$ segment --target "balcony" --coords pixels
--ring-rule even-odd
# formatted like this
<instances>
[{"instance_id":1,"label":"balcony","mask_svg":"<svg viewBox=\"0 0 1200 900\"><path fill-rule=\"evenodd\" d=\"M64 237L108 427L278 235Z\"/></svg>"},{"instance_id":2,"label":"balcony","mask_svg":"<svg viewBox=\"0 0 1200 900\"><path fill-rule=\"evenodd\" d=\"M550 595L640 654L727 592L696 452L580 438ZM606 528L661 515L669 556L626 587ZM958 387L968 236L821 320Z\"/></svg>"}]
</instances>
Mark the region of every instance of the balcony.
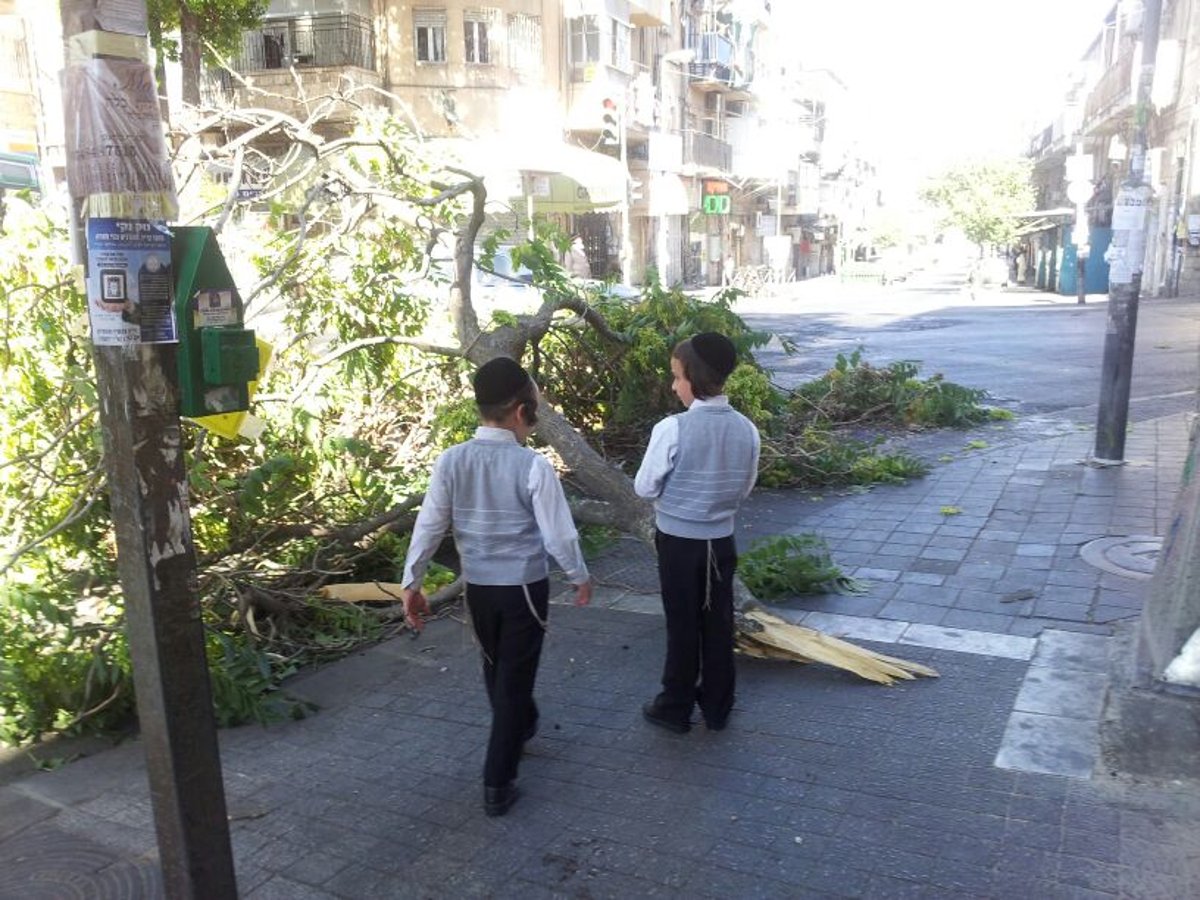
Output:
<instances>
[{"instance_id":1,"label":"balcony","mask_svg":"<svg viewBox=\"0 0 1200 900\"><path fill-rule=\"evenodd\" d=\"M734 59L734 45L725 35L715 32L706 32L695 34L689 34L687 47L695 52L695 58L689 65L689 72L693 79L693 86L701 90L726 90L731 88L735 82L733 63Z\"/></svg>"},{"instance_id":2,"label":"balcony","mask_svg":"<svg viewBox=\"0 0 1200 900\"><path fill-rule=\"evenodd\" d=\"M1115 130L1115 124L1134 109L1135 99L1133 80L1135 48L1131 45L1126 47L1116 62L1105 71L1089 94L1084 107L1084 123L1087 130L1099 133L1105 133Z\"/></svg>"},{"instance_id":3,"label":"balcony","mask_svg":"<svg viewBox=\"0 0 1200 900\"><path fill-rule=\"evenodd\" d=\"M231 70L246 77L246 85L223 69L207 70L201 80L201 98L205 105L223 108L231 105L267 108L304 118L307 114L298 94L296 79L304 95L311 97L339 93L356 86L380 87L382 79L376 68L374 32L368 20L352 15L323 15L267 20L258 28L243 33L242 50L230 63ZM328 114L331 121L349 121L355 116L352 105L340 105ZM369 106L383 107L386 103L380 93L372 91L360 94L359 102Z\"/></svg>"},{"instance_id":4,"label":"balcony","mask_svg":"<svg viewBox=\"0 0 1200 900\"><path fill-rule=\"evenodd\" d=\"M685 167L697 167L728 172L732 170L732 148L729 143L702 132L689 130L683 133L683 161Z\"/></svg>"},{"instance_id":5,"label":"balcony","mask_svg":"<svg viewBox=\"0 0 1200 900\"><path fill-rule=\"evenodd\" d=\"M375 37L370 21L353 15L321 15L296 18L266 20L259 29L244 32L242 51L231 63L233 70L242 74L275 69L326 67L353 67L373 72L376 68Z\"/></svg>"}]
</instances>

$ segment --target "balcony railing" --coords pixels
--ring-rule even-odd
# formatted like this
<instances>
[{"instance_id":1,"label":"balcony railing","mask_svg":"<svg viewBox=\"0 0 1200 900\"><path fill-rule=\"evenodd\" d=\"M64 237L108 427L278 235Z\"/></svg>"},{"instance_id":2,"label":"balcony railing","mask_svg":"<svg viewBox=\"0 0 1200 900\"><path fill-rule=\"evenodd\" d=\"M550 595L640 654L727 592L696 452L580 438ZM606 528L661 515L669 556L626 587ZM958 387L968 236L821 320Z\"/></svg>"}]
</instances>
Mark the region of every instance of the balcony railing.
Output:
<instances>
[{"instance_id":1,"label":"balcony railing","mask_svg":"<svg viewBox=\"0 0 1200 900\"><path fill-rule=\"evenodd\" d=\"M275 69L314 67L356 67L373 71L376 65L375 36L370 21L354 15L322 15L267 20L259 28L243 33L242 51L232 62L232 68L239 73Z\"/></svg>"},{"instance_id":2,"label":"balcony railing","mask_svg":"<svg viewBox=\"0 0 1200 900\"><path fill-rule=\"evenodd\" d=\"M694 76L732 84L734 79L733 69L734 49L732 42L722 34L713 31L688 35L688 48L695 50L695 59L689 65L690 74Z\"/></svg>"},{"instance_id":3,"label":"balcony railing","mask_svg":"<svg viewBox=\"0 0 1200 900\"><path fill-rule=\"evenodd\" d=\"M1132 47L1128 47L1110 68L1106 70L1088 96L1085 106L1085 121L1090 123L1118 112L1124 108L1132 105L1134 98L1132 88L1133 60L1134 55Z\"/></svg>"},{"instance_id":4,"label":"balcony railing","mask_svg":"<svg viewBox=\"0 0 1200 900\"><path fill-rule=\"evenodd\" d=\"M732 148L729 143L702 132L688 130L683 133L684 152L683 153L684 163L702 166L727 172L732 170Z\"/></svg>"}]
</instances>

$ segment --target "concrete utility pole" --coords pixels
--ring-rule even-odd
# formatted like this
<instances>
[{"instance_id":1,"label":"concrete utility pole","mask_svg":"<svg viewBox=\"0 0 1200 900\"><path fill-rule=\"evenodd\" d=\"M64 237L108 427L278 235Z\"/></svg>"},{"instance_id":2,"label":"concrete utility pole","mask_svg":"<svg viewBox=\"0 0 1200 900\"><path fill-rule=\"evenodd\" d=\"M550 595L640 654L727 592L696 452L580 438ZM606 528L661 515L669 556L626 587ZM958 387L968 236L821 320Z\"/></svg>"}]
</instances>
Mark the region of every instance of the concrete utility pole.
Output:
<instances>
[{"instance_id":1,"label":"concrete utility pole","mask_svg":"<svg viewBox=\"0 0 1200 900\"><path fill-rule=\"evenodd\" d=\"M62 0L61 9L66 58L63 76L68 179L75 220L74 246L82 248L80 229L87 235L88 303L109 491L117 544L117 560L165 892L170 899L225 900L237 894L198 597L181 434L170 234L165 222L178 214L152 70L147 64L147 13L144 1Z\"/></svg>"},{"instance_id":2,"label":"concrete utility pole","mask_svg":"<svg viewBox=\"0 0 1200 900\"><path fill-rule=\"evenodd\" d=\"M1095 462L1116 464L1123 462L1139 299L1146 242L1147 221L1153 190L1144 180L1151 97L1159 38L1162 0L1145 0L1141 24L1142 55L1137 84L1134 137L1130 144L1128 177L1121 185L1114 201L1112 242L1107 255L1110 265L1108 321L1103 354L1101 386L1094 453Z\"/></svg>"}]
</instances>

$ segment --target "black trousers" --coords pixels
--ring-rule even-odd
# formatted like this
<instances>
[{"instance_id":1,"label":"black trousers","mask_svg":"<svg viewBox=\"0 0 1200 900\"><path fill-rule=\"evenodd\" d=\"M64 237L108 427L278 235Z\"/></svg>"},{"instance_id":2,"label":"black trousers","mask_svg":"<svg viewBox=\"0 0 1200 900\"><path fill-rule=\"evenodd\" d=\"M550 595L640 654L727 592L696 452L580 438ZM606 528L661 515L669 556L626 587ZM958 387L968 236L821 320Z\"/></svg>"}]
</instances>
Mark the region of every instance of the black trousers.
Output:
<instances>
[{"instance_id":1,"label":"black trousers","mask_svg":"<svg viewBox=\"0 0 1200 900\"><path fill-rule=\"evenodd\" d=\"M737 560L733 536L708 541L677 537L657 531L656 538L660 584L667 629L667 650L662 679L662 691L655 701L662 714L679 721L688 721L694 704L698 704L706 722L723 725L733 705L735 684L734 653L733 583Z\"/></svg>"},{"instance_id":2,"label":"black trousers","mask_svg":"<svg viewBox=\"0 0 1200 900\"><path fill-rule=\"evenodd\" d=\"M466 596L474 628L483 656L483 675L493 715L484 769L484 785L490 787L503 787L516 776L524 739L536 726L538 711L532 696L544 637L544 628L538 620L546 621L548 611L549 581L544 579L527 586L536 618L522 586L467 585Z\"/></svg>"}]
</instances>

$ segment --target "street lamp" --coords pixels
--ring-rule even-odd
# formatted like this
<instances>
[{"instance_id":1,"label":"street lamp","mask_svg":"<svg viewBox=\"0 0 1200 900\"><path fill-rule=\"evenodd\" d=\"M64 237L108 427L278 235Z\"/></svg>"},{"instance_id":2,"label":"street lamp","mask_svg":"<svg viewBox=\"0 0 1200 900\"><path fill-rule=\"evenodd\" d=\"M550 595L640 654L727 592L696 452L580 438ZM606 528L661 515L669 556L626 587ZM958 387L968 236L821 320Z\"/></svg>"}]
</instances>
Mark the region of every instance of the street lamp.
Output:
<instances>
[{"instance_id":1,"label":"street lamp","mask_svg":"<svg viewBox=\"0 0 1200 900\"><path fill-rule=\"evenodd\" d=\"M659 117L658 125L661 132L665 134L671 130L671 123L666 115L665 94L665 83L668 64L686 65L695 60L695 52L691 47L667 52L660 57L659 64L658 99ZM663 183L665 172L660 172L659 183L651 188L652 194L656 190L661 194L656 200L660 205L659 209L656 245L656 258L660 281L664 284L669 282L668 263L668 216L661 204L663 200L661 193L664 189Z\"/></svg>"}]
</instances>

